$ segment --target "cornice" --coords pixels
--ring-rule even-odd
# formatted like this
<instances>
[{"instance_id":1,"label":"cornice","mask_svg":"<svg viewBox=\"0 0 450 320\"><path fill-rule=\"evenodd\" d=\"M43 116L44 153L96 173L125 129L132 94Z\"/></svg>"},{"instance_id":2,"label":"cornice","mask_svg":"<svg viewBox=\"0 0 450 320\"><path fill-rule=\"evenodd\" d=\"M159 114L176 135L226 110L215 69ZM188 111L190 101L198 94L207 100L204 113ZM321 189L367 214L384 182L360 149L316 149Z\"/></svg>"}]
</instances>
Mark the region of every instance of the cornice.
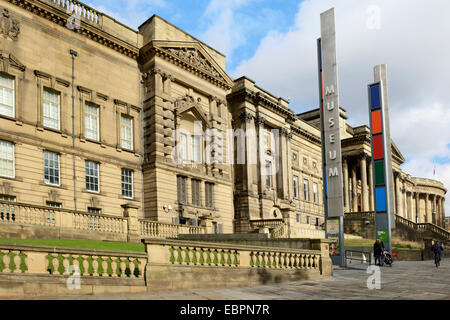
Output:
<instances>
[{"instance_id":1,"label":"cornice","mask_svg":"<svg viewBox=\"0 0 450 320\"><path fill-rule=\"evenodd\" d=\"M283 107L279 104L272 101L267 97L263 94L259 92L254 92L247 89L243 89L241 90L230 94L226 97L230 102L237 101L241 102L244 101L249 102L255 105L260 105L265 107L279 115L284 117L288 123L294 123L297 119L292 111Z\"/></svg>"},{"instance_id":2,"label":"cornice","mask_svg":"<svg viewBox=\"0 0 450 320\"><path fill-rule=\"evenodd\" d=\"M297 134L318 145L321 145L321 138L316 136L301 128L294 126L296 125L291 125L291 131Z\"/></svg>"},{"instance_id":3,"label":"cornice","mask_svg":"<svg viewBox=\"0 0 450 320\"><path fill-rule=\"evenodd\" d=\"M110 48L118 52L135 60L138 60L139 49L99 29L84 21L84 19L80 19L80 24L79 28L74 28L73 31L86 37L91 40ZM70 17L65 11L40 1L24 0L5 0L38 16L44 18L61 26L66 26Z\"/></svg>"}]
</instances>

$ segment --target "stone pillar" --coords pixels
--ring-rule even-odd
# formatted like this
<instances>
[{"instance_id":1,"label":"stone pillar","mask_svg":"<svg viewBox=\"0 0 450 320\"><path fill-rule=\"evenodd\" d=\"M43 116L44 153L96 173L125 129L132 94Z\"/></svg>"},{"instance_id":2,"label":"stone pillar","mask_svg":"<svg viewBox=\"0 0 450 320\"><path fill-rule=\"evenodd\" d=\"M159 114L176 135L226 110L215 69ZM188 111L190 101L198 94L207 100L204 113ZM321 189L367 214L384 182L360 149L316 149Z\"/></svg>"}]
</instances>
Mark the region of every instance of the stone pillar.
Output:
<instances>
[{"instance_id":1,"label":"stone pillar","mask_svg":"<svg viewBox=\"0 0 450 320\"><path fill-rule=\"evenodd\" d=\"M430 196L432 196L432 201L431 205L432 209L432 223L437 225L437 208L436 201L437 196L434 194Z\"/></svg>"},{"instance_id":2,"label":"stone pillar","mask_svg":"<svg viewBox=\"0 0 450 320\"><path fill-rule=\"evenodd\" d=\"M428 223L430 222L429 209L428 201L429 197L429 194L426 193L425 196L425 216L424 214L425 218L425 221L423 222Z\"/></svg>"},{"instance_id":3,"label":"stone pillar","mask_svg":"<svg viewBox=\"0 0 450 320\"><path fill-rule=\"evenodd\" d=\"M258 175L260 178L259 184L260 194L264 194L267 188L266 181L265 163L266 159L266 155L265 151L265 147L262 142L264 138L264 129L265 119L261 117L255 117L255 127L258 138L257 137L258 151L258 156L257 160L258 166L258 171L259 169Z\"/></svg>"},{"instance_id":4,"label":"stone pillar","mask_svg":"<svg viewBox=\"0 0 450 320\"><path fill-rule=\"evenodd\" d=\"M395 187L396 199L396 211L397 215L401 216L402 214L401 199L401 195L400 178L400 174L398 173L396 173L395 178Z\"/></svg>"},{"instance_id":5,"label":"stone pillar","mask_svg":"<svg viewBox=\"0 0 450 320\"><path fill-rule=\"evenodd\" d=\"M357 196L357 184L356 171L356 167L354 166L352 166L351 170L352 178L351 176L352 182L352 212L356 212L358 211Z\"/></svg>"},{"instance_id":6,"label":"stone pillar","mask_svg":"<svg viewBox=\"0 0 450 320\"><path fill-rule=\"evenodd\" d=\"M124 218L127 218L127 241L130 242L140 243L141 239L141 237L139 229L138 212L139 206L138 206L131 204L126 204L121 206L123 210L123 214Z\"/></svg>"},{"instance_id":7,"label":"stone pillar","mask_svg":"<svg viewBox=\"0 0 450 320\"><path fill-rule=\"evenodd\" d=\"M349 182L348 165L348 161L346 157L344 157L343 160L343 175L344 195L344 212L350 212L350 208L349 203L350 203L349 194Z\"/></svg>"},{"instance_id":8,"label":"stone pillar","mask_svg":"<svg viewBox=\"0 0 450 320\"><path fill-rule=\"evenodd\" d=\"M368 163L369 175L369 210L373 212L374 210L375 212L374 195L374 190L373 171L373 167L371 159L370 158Z\"/></svg>"},{"instance_id":9,"label":"stone pillar","mask_svg":"<svg viewBox=\"0 0 450 320\"><path fill-rule=\"evenodd\" d=\"M413 206L414 205L413 200L413 192L411 192L410 195L410 211L409 220L414 222L415 220Z\"/></svg>"},{"instance_id":10,"label":"stone pillar","mask_svg":"<svg viewBox=\"0 0 450 320\"><path fill-rule=\"evenodd\" d=\"M361 182L361 210L366 213L369 209L369 205L367 187L367 161L366 163L367 156L363 153L360 158L360 162Z\"/></svg>"},{"instance_id":11,"label":"stone pillar","mask_svg":"<svg viewBox=\"0 0 450 320\"><path fill-rule=\"evenodd\" d=\"M280 198L287 200L288 198L288 187L290 179L288 175L288 162L287 158L289 157L288 148L289 140L288 142L289 131L285 128L281 128L279 131L279 142L280 140L278 153L279 165L278 172L276 173L277 179L278 190L281 190Z\"/></svg>"},{"instance_id":12,"label":"stone pillar","mask_svg":"<svg viewBox=\"0 0 450 320\"><path fill-rule=\"evenodd\" d=\"M416 223L421 223L420 212L420 193L415 192L417 193L415 193L416 211L416 217L414 221Z\"/></svg>"},{"instance_id":13,"label":"stone pillar","mask_svg":"<svg viewBox=\"0 0 450 320\"><path fill-rule=\"evenodd\" d=\"M331 240L325 239L312 239L311 242L311 246L312 250L321 250L320 267L321 275L326 276L332 276L333 274L333 267L332 262L330 256L330 251L329 247L331 242Z\"/></svg>"},{"instance_id":14,"label":"stone pillar","mask_svg":"<svg viewBox=\"0 0 450 320\"><path fill-rule=\"evenodd\" d=\"M441 209L442 223L442 227L445 227L445 197L442 197L441 202Z\"/></svg>"}]
</instances>

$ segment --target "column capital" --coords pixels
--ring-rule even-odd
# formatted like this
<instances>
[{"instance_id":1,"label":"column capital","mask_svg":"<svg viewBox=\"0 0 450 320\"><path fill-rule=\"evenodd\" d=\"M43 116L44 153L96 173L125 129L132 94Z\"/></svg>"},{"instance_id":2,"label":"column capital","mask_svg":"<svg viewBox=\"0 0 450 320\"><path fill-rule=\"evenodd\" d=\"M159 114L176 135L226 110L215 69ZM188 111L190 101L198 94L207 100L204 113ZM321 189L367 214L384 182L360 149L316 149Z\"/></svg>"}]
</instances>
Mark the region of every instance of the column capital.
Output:
<instances>
[{"instance_id":1,"label":"column capital","mask_svg":"<svg viewBox=\"0 0 450 320\"><path fill-rule=\"evenodd\" d=\"M363 151L359 153L359 156L360 160L366 160L368 157L368 155Z\"/></svg>"},{"instance_id":2,"label":"column capital","mask_svg":"<svg viewBox=\"0 0 450 320\"><path fill-rule=\"evenodd\" d=\"M255 118L254 116L255 125L257 126L264 125L266 121L266 119L260 116L256 116Z\"/></svg>"},{"instance_id":3,"label":"column capital","mask_svg":"<svg viewBox=\"0 0 450 320\"><path fill-rule=\"evenodd\" d=\"M241 121L242 122L246 122L250 123L255 117L250 113L244 110L244 111L241 112L238 116Z\"/></svg>"}]
</instances>

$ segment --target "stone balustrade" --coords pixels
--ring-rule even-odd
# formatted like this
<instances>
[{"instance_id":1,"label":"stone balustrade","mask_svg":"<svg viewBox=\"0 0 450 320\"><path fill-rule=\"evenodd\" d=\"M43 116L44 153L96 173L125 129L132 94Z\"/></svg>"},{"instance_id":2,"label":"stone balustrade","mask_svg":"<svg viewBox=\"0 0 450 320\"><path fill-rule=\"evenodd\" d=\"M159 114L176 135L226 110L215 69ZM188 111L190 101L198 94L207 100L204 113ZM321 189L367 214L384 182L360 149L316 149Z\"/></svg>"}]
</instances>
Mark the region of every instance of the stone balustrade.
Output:
<instances>
[{"instance_id":1,"label":"stone balustrade","mask_svg":"<svg viewBox=\"0 0 450 320\"><path fill-rule=\"evenodd\" d=\"M83 230L110 233L127 234L127 220L122 217L113 216L101 214L94 214L76 211L39 206L20 203L0 201L0 222L22 225L29 225L50 227L59 228L71 228L77 230Z\"/></svg>"},{"instance_id":2,"label":"stone balustrade","mask_svg":"<svg viewBox=\"0 0 450 320\"><path fill-rule=\"evenodd\" d=\"M68 276L76 273L83 277L143 278L145 266L147 262L147 257L146 253L130 252L102 251L42 246L0 244L0 274L13 273L23 274L64 275Z\"/></svg>"},{"instance_id":3,"label":"stone balustrade","mask_svg":"<svg viewBox=\"0 0 450 320\"><path fill-rule=\"evenodd\" d=\"M153 238L176 239L179 234L205 234L207 230L203 227L200 227L184 225L165 223L143 219L139 220L140 228L140 234L145 238Z\"/></svg>"},{"instance_id":4,"label":"stone balustrade","mask_svg":"<svg viewBox=\"0 0 450 320\"><path fill-rule=\"evenodd\" d=\"M66 13L71 14L76 14L80 18L84 19L86 21L96 25L100 24L101 22L102 13L101 13L90 7L78 1L74 0L42 0L45 2L55 7L63 9Z\"/></svg>"},{"instance_id":5,"label":"stone balustrade","mask_svg":"<svg viewBox=\"0 0 450 320\"><path fill-rule=\"evenodd\" d=\"M324 251L318 250L306 250L282 248L271 248L230 244L172 240L149 240L145 240L149 257L149 264L168 265L176 265L180 266L184 265L209 267L250 268L298 269L320 269L320 261L323 257Z\"/></svg>"}]
</instances>

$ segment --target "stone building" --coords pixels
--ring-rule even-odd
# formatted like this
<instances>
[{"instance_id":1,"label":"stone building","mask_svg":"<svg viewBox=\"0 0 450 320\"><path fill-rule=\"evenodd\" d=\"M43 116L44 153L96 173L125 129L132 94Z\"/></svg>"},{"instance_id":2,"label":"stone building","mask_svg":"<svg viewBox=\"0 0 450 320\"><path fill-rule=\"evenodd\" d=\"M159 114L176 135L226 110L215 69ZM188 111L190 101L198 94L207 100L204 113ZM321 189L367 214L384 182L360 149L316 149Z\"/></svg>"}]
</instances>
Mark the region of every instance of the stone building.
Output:
<instances>
[{"instance_id":1,"label":"stone building","mask_svg":"<svg viewBox=\"0 0 450 320\"><path fill-rule=\"evenodd\" d=\"M297 116L289 107L289 103L257 86L255 82L245 77L234 80L225 72L225 56L219 52L156 15L134 30L75 0L0 0L0 220L11 219L4 209L7 203L23 203L43 211L47 208L88 214L89 229L95 216L125 217L129 208L133 208L141 220L156 221L170 228L179 224L203 228L212 233L238 233L270 229L275 236L307 237L323 237L321 227L324 222L320 132L317 127L319 121L317 109ZM373 210L373 189L371 175L369 129L365 126L353 128L346 123L346 111L342 109L341 125L343 138L345 207L348 212ZM405 160L393 143L397 214L416 222L431 222L443 226L445 189L441 182L410 177L399 168Z\"/></svg>"}]
</instances>

